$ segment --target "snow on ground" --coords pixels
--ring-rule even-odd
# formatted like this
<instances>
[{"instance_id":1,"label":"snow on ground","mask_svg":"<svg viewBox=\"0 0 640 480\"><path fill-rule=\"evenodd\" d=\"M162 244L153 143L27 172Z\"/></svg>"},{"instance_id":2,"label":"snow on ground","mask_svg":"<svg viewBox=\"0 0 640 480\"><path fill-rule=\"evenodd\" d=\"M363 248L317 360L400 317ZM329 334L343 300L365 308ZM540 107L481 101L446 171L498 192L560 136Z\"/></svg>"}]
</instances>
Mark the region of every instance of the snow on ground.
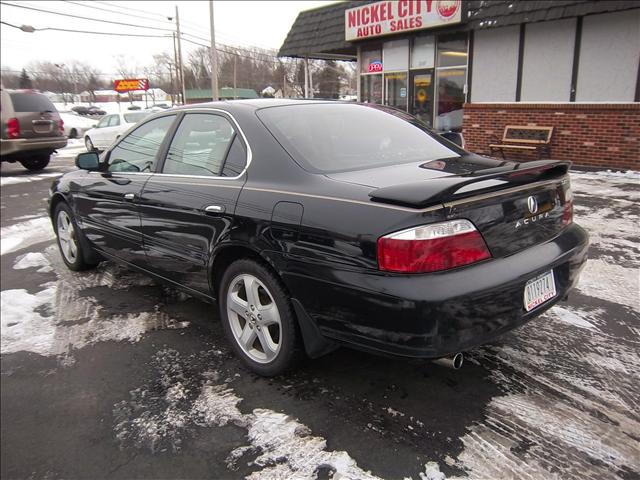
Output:
<instances>
[{"instance_id":1,"label":"snow on ground","mask_svg":"<svg viewBox=\"0 0 640 480\"><path fill-rule=\"evenodd\" d=\"M32 245L54 239L54 233L51 221L48 217L38 217L29 220L11 225L0 229L0 254L3 255L17 250L26 248Z\"/></svg>"},{"instance_id":2,"label":"snow on ground","mask_svg":"<svg viewBox=\"0 0 640 480\"><path fill-rule=\"evenodd\" d=\"M314 436L309 428L290 416L267 409L255 409L249 413L242 413L239 406L242 400L228 384L219 381L221 375L216 371L203 371L197 379L185 371L187 361L176 350L167 349L159 351L151 362L160 378L161 393L151 386L139 388L131 392L129 401L122 401L114 406L115 433L123 449L131 445L156 451L170 450L179 451L190 430L197 427L218 427L233 425L245 429L248 444L230 451L226 462L231 471L237 469L238 462L247 461L244 457L252 457L252 464L259 469L246 478L253 480L270 480L294 478L298 480L316 480L319 468L331 471L335 479L372 480L379 478L364 470L344 451L328 451L325 438ZM195 390L196 396L193 401L185 401Z\"/></svg>"},{"instance_id":3,"label":"snow on ground","mask_svg":"<svg viewBox=\"0 0 640 480\"><path fill-rule=\"evenodd\" d=\"M62 172L53 172L49 173L44 173L32 175L14 176L0 177L0 187L8 185L12 185L16 184L25 183L44 180L55 178L63 175Z\"/></svg>"},{"instance_id":4,"label":"snow on ground","mask_svg":"<svg viewBox=\"0 0 640 480\"><path fill-rule=\"evenodd\" d=\"M13 268L18 270L30 268L35 268L39 267L37 272L41 273L45 273L53 270L48 259L40 252L32 252L19 256L16 261Z\"/></svg>"},{"instance_id":5,"label":"snow on ground","mask_svg":"<svg viewBox=\"0 0 640 480\"><path fill-rule=\"evenodd\" d=\"M74 349L79 349L94 343L106 341L139 341L143 334L150 330L187 327L189 322L176 322L157 308L151 311L118 315L106 315L94 298L81 295L83 289L102 286L126 288L136 285L148 285L152 283L148 277L127 271L120 275L121 268L111 264L101 265L97 271L84 274L66 270L56 246L50 246L44 254L32 252L18 258L14 269L37 268L41 271L56 271L57 281L42 284L43 290L32 294L23 289L2 290L1 294L0 353L5 354L20 351L27 351L47 356L70 355Z\"/></svg>"},{"instance_id":6,"label":"snow on ground","mask_svg":"<svg viewBox=\"0 0 640 480\"><path fill-rule=\"evenodd\" d=\"M640 429L640 392L640 331L639 327L640 261L638 234L638 182L640 175L636 171L620 174L599 172L571 174L576 206L575 221L588 230L594 249L582 274L578 288L579 293L615 304L616 308L572 307L562 304L554 307L540 318L520 328L496 344L477 349L479 363L490 369L492 380L506 393L493 399L487 408L485 420L473 426L461 439L465 448L454 464L474 478L545 479L586 479L631 478L640 468L640 447L636 436Z\"/></svg>"}]
</instances>

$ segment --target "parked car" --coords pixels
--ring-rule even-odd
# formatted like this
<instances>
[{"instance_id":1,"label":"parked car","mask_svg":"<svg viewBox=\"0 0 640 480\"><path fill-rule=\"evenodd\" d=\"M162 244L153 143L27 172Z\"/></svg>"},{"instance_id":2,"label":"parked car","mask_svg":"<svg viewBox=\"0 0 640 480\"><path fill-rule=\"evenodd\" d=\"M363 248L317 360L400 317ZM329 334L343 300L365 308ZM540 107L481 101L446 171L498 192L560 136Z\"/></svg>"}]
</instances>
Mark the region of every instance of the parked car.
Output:
<instances>
[{"instance_id":1,"label":"parked car","mask_svg":"<svg viewBox=\"0 0 640 480\"><path fill-rule=\"evenodd\" d=\"M101 116L106 114L107 112L104 110L96 106L89 106L87 110L87 114L93 116Z\"/></svg>"},{"instance_id":2,"label":"parked car","mask_svg":"<svg viewBox=\"0 0 640 480\"><path fill-rule=\"evenodd\" d=\"M34 171L44 169L49 163L51 154L58 149L65 147L67 142L64 132L64 124L55 107L45 95L32 90L13 90L1 89L1 118L2 130L0 142L0 156L2 162L20 162L26 169Z\"/></svg>"},{"instance_id":3,"label":"parked car","mask_svg":"<svg viewBox=\"0 0 640 480\"><path fill-rule=\"evenodd\" d=\"M129 105L131 106L127 107L127 110L134 111L141 110L141 107L136 105Z\"/></svg>"},{"instance_id":4,"label":"parked car","mask_svg":"<svg viewBox=\"0 0 640 480\"><path fill-rule=\"evenodd\" d=\"M84 106L75 106L71 108L71 112L72 111L80 115L87 115L89 114L89 110L88 107Z\"/></svg>"},{"instance_id":5,"label":"parked car","mask_svg":"<svg viewBox=\"0 0 640 480\"><path fill-rule=\"evenodd\" d=\"M86 132L84 136L85 144L87 151L103 150L109 146L134 124L148 116L151 112L129 112L125 113L119 113L103 116L95 126Z\"/></svg>"},{"instance_id":6,"label":"parked car","mask_svg":"<svg viewBox=\"0 0 640 480\"><path fill-rule=\"evenodd\" d=\"M71 111L75 112L80 115L87 116L98 116L105 115L107 111L105 111L100 108L96 106L88 106L90 107L82 106L75 106L71 108Z\"/></svg>"},{"instance_id":7,"label":"parked car","mask_svg":"<svg viewBox=\"0 0 640 480\"><path fill-rule=\"evenodd\" d=\"M83 138L86 131L92 128L95 124L95 120L90 119L73 112L66 112L59 112L60 116L64 123L64 131L66 136L71 139L79 138Z\"/></svg>"},{"instance_id":8,"label":"parked car","mask_svg":"<svg viewBox=\"0 0 640 480\"><path fill-rule=\"evenodd\" d=\"M411 115L382 106L334 102L282 100L249 100L186 106L155 114L125 134L103 154L83 153L76 158L79 169L55 180L51 190L50 212L64 262L72 271L92 268L103 258L115 260L211 302L217 299L221 321L232 348L249 368L261 375L275 375L295 365L304 351L310 358L325 354L341 344L372 352L433 359L458 367L464 350L480 345L534 318L568 295L587 259L588 235L573 221L568 162L547 160L521 164L477 156L440 137Z\"/></svg>"}]
</instances>

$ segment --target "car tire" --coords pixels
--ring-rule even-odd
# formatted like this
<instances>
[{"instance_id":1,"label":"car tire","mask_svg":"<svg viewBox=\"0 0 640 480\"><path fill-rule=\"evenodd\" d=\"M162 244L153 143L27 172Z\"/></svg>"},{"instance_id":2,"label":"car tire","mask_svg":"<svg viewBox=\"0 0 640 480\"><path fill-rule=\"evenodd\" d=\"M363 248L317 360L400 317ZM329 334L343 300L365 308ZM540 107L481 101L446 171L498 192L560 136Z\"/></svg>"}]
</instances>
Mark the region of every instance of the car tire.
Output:
<instances>
[{"instance_id":1,"label":"car tire","mask_svg":"<svg viewBox=\"0 0 640 480\"><path fill-rule=\"evenodd\" d=\"M96 151L95 147L92 142L90 138L89 136L85 137L85 146L88 152L94 152Z\"/></svg>"},{"instance_id":2,"label":"car tire","mask_svg":"<svg viewBox=\"0 0 640 480\"><path fill-rule=\"evenodd\" d=\"M77 138L77 130L74 128L72 128L69 133L69 134L68 138L73 139Z\"/></svg>"},{"instance_id":3,"label":"car tire","mask_svg":"<svg viewBox=\"0 0 640 480\"><path fill-rule=\"evenodd\" d=\"M242 259L230 264L222 278L218 299L222 324L226 335L235 353L250 370L262 376L275 376L293 368L303 357L301 338L293 308L282 283L269 269L257 262L249 259Z\"/></svg>"},{"instance_id":4,"label":"car tire","mask_svg":"<svg viewBox=\"0 0 640 480\"><path fill-rule=\"evenodd\" d=\"M56 207L54 212L53 221L54 230L56 234L57 242L63 261L70 270L77 271L81 271L90 269L96 266L100 262L96 261L87 261L87 258L93 258L97 257L94 252L88 252L87 249L91 249L78 226L76 222L69 206L64 202L60 202Z\"/></svg>"},{"instance_id":5,"label":"car tire","mask_svg":"<svg viewBox=\"0 0 640 480\"><path fill-rule=\"evenodd\" d=\"M35 156L31 158L22 160L20 162L24 168L30 171L37 171L42 170L47 167L50 161L50 155L46 154Z\"/></svg>"}]
</instances>

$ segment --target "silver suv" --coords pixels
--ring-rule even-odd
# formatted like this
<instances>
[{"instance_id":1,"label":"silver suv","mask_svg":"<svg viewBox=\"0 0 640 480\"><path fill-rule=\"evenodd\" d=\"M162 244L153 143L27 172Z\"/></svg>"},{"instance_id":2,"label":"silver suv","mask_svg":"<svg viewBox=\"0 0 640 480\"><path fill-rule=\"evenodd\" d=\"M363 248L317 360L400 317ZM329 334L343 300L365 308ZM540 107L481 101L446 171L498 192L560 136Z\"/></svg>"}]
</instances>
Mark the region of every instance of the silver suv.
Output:
<instances>
[{"instance_id":1,"label":"silver suv","mask_svg":"<svg viewBox=\"0 0 640 480\"><path fill-rule=\"evenodd\" d=\"M33 171L40 170L46 167L50 160L50 155L57 149L65 147L68 141L64 133L63 122L55 107L45 95L31 90L11 90L1 89L0 94L1 133L0 146L0 158L2 162L19 162L26 168Z\"/></svg>"}]
</instances>

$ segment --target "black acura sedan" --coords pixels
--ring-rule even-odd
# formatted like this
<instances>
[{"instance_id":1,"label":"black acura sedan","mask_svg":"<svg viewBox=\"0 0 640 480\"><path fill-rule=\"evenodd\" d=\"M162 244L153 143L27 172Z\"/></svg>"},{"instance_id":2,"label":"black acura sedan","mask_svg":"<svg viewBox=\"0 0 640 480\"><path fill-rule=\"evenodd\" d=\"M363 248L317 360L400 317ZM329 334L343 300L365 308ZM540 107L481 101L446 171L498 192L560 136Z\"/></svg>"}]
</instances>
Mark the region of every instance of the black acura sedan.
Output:
<instances>
[{"instance_id":1,"label":"black acura sedan","mask_svg":"<svg viewBox=\"0 0 640 480\"><path fill-rule=\"evenodd\" d=\"M191 105L152 115L134 127L101 155L83 152L75 160L80 170L68 173L52 184L50 212L64 261L71 270L88 269L103 259L115 260L218 305L223 326L234 351L254 372L273 376L296 364L302 355L317 357L343 344L371 352L449 361L459 366L462 351L477 346L537 316L563 298L575 284L586 260L588 237L584 230L572 222L572 201L567 162L551 161L516 163L477 156L441 137L407 113L381 106L306 100L252 100Z\"/></svg>"}]
</instances>

